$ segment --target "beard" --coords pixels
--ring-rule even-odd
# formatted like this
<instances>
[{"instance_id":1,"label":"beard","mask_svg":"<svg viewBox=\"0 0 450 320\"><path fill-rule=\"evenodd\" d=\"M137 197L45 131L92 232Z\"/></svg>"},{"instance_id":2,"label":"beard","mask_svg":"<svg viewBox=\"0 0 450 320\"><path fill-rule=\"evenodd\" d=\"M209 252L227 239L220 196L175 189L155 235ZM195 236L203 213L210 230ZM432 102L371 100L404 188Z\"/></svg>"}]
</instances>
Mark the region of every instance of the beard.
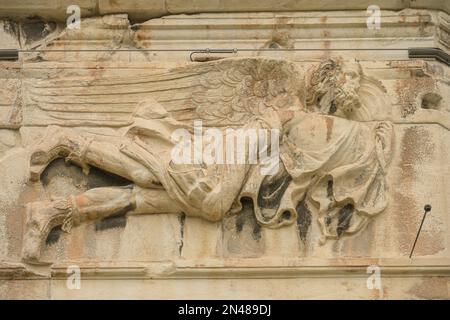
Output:
<instances>
[{"instance_id":1,"label":"beard","mask_svg":"<svg viewBox=\"0 0 450 320\"><path fill-rule=\"evenodd\" d=\"M349 88L343 87L345 88L337 88L335 92L334 100L335 108L340 111L346 115L350 115L356 109L361 108L361 101L359 98L356 88Z\"/></svg>"},{"instance_id":2,"label":"beard","mask_svg":"<svg viewBox=\"0 0 450 320\"><path fill-rule=\"evenodd\" d=\"M358 87L353 85L345 84L340 87L338 87L326 82L320 82L309 88L306 101L307 105L312 106L316 105L322 113L339 115L347 117L351 115L354 110L359 108L362 106L362 102L359 97L358 92Z\"/></svg>"}]
</instances>

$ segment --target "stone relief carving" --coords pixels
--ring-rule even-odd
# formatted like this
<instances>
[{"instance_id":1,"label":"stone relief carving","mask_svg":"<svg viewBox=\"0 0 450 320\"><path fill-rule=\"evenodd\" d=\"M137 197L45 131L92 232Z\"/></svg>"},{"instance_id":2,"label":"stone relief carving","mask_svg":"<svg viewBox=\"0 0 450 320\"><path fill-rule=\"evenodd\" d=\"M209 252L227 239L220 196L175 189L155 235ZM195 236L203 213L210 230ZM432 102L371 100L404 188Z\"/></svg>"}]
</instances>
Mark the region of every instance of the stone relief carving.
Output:
<instances>
[{"instance_id":1,"label":"stone relief carving","mask_svg":"<svg viewBox=\"0 0 450 320\"><path fill-rule=\"evenodd\" d=\"M273 229L293 223L306 209L320 225L324 241L361 231L371 218L383 211L387 205L385 178L392 152L393 127L390 121L371 121L379 116L384 103L382 86L375 80L366 76L357 62L330 59L306 72L293 63L283 60L260 58L232 58L199 64L192 64L143 77L96 79L46 79L27 83L26 98L51 123L42 139L31 151L31 180L38 181L48 164L57 158L63 158L81 167L87 175L92 166L128 179L131 185L94 188L81 194L29 203L27 207L22 259L30 263L40 263L41 248L52 228L61 225L65 232L85 221L100 219L122 212L130 214L183 213L216 222L229 215L237 214L250 205L259 224ZM184 129L194 138L195 132L193 123L201 120L204 129L213 128L224 134L228 128L279 130L279 145L278 170L271 175L262 174L258 164L175 163L172 153L177 144L172 138L173 130ZM119 126L118 134L110 137L69 126ZM245 148L245 159L249 158L249 148Z\"/></svg>"}]
</instances>

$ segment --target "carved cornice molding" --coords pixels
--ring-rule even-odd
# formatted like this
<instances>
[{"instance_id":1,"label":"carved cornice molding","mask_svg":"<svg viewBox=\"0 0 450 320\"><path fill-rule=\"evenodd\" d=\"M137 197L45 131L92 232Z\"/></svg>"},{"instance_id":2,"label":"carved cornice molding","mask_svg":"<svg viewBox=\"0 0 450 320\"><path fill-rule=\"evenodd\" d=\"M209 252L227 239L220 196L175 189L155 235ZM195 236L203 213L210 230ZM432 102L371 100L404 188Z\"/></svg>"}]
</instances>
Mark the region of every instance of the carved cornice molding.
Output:
<instances>
[{"instance_id":1,"label":"carved cornice molding","mask_svg":"<svg viewBox=\"0 0 450 320\"><path fill-rule=\"evenodd\" d=\"M0 0L0 16L21 19L32 16L38 16L59 21L65 21L67 17L66 8L71 5L78 4L84 17L116 13L128 13L131 19L143 21L152 18L175 14L191 14L205 12L227 13L232 12L262 12L267 11L278 12L336 10L366 10L367 6L374 5L373 1L368 0L334 1L318 0L314 1L306 0L288 1L284 3L274 0L217 1L203 0L186 1L182 0L156 0L152 1L144 0L111 1L105 0L58 0L22 1ZM450 3L446 0L404 0L400 1L384 0L379 0L375 3L383 10L422 9L438 10L450 13Z\"/></svg>"},{"instance_id":2,"label":"carved cornice molding","mask_svg":"<svg viewBox=\"0 0 450 320\"><path fill-rule=\"evenodd\" d=\"M43 53L41 59L51 61L71 61L75 59L82 61L106 60L114 51L125 51L135 57L139 54L145 59L182 60L189 61L190 51L209 49L227 49L229 53L221 53L217 57L227 57L235 55L279 55L281 49L283 55L295 58L316 58L327 51L364 58L375 59L391 58L396 59L408 59L407 49L411 47L438 47L449 53L449 15L444 12L408 9L401 11L382 11L381 30L369 30L366 23L368 15L366 11L338 11L270 13L266 12L240 13L207 13L190 16L186 15L176 15L153 19L137 24L131 24L126 14L119 14L83 19L79 30L64 30L64 22L53 25L49 22L40 22L46 31L43 38L36 38L34 34L27 34L27 22L3 22L5 30L11 30L8 48L13 47L22 50L36 49L46 51L57 51ZM23 52L21 56L25 58L33 57L34 53ZM66 50L64 54L57 50Z\"/></svg>"},{"instance_id":3,"label":"carved cornice molding","mask_svg":"<svg viewBox=\"0 0 450 320\"><path fill-rule=\"evenodd\" d=\"M268 279L289 278L323 278L332 277L341 278L345 277L362 278L367 278L367 267L371 265L380 266L383 277L404 278L409 277L450 276L450 259L418 259L414 261L407 259L339 259L335 261L301 260L291 262L281 265L278 261L264 259L228 260L189 261L134 262L62 262L46 267L32 267L20 264L0 264L0 279L14 279L18 280L33 279L53 279L57 280L66 279L68 275L67 268L75 265L80 267L82 279L102 280L117 279L238 279L242 278L251 279L264 278Z\"/></svg>"}]
</instances>

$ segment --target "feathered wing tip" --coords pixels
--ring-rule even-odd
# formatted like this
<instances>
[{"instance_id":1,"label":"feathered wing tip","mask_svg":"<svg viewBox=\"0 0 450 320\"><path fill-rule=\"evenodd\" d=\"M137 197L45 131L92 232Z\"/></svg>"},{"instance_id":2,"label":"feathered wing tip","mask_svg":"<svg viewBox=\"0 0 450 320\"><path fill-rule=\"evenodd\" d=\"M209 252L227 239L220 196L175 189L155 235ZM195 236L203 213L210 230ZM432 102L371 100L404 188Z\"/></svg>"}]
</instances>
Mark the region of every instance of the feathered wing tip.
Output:
<instances>
[{"instance_id":1,"label":"feathered wing tip","mask_svg":"<svg viewBox=\"0 0 450 320\"><path fill-rule=\"evenodd\" d=\"M118 76L108 76L88 75L27 81L25 84L27 94L26 99L30 112L25 122L36 124L82 125L98 125L121 126L129 124L136 109L144 101L156 101L174 118L181 121L190 121L194 119L202 119L210 124L219 126L242 125L252 117L263 113L266 108L284 108L304 98L304 78L296 65L285 60L261 58L232 58L203 63L194 63L166 70L156 70L149 74Z\"/></svg>"}]
</instances>

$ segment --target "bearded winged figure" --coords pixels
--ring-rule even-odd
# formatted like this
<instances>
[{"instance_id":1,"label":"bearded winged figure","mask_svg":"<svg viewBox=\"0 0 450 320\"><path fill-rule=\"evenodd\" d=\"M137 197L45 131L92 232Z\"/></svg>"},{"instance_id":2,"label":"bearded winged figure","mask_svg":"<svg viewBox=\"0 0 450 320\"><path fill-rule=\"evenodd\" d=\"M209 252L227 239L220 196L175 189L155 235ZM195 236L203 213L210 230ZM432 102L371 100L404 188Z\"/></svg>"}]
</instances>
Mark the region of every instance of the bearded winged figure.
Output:
<instances>
[{"instance_id":1,"label":"bearded winged figure","mask_svg":"<svg viewBox=\"0 0 450 320\"><path fill-rule=\"evenodd\" d=\"M393 132L391 123L384 121L372 121L371 96L361 99L361 94L372 81L364 75L359 64L335 59L326 60L308 72L285 60L261 58L232 58L174 68L151 76L126 79L114 78L88 82L48 79L35 82L31 91L33 102L56 118L63 119L68 113L52 107L74 96L80 96L79 108L101 97L103 103L115 103L121 94L138 95L140 100L130 116L131 122L113 139L76 129L60 126L49 126L43 138L33 149L31 155L31 179L37 181L50 162L57 158L66 158L86 171L93 166L130 180L128 187L104 187L91 189L81 194L28 204L22 258L29 263L40 263L41 248L52 228L60 225L65 232L85 221L105 218L123 211L133 214L183 213L211 221L219 221L228 215L239 214L243 206L250 205L259 224L273 229L296 222L300 203L306 203L315 213L324 241L360 231L373 216L383 211L387 205L385 174L391 155ZM180 163L173 160L173 150L177 145L172 136L174 131L181 128L194 137L194 120L201 120L203 126L223 133L230 128L279 130L279 152L274 154L278 168L270 174L262 174L261 163ZM90 112L70 105L72 113ZM249 158L250 147L246 147L244 157Z\"/></svg>"}]
</instances>

